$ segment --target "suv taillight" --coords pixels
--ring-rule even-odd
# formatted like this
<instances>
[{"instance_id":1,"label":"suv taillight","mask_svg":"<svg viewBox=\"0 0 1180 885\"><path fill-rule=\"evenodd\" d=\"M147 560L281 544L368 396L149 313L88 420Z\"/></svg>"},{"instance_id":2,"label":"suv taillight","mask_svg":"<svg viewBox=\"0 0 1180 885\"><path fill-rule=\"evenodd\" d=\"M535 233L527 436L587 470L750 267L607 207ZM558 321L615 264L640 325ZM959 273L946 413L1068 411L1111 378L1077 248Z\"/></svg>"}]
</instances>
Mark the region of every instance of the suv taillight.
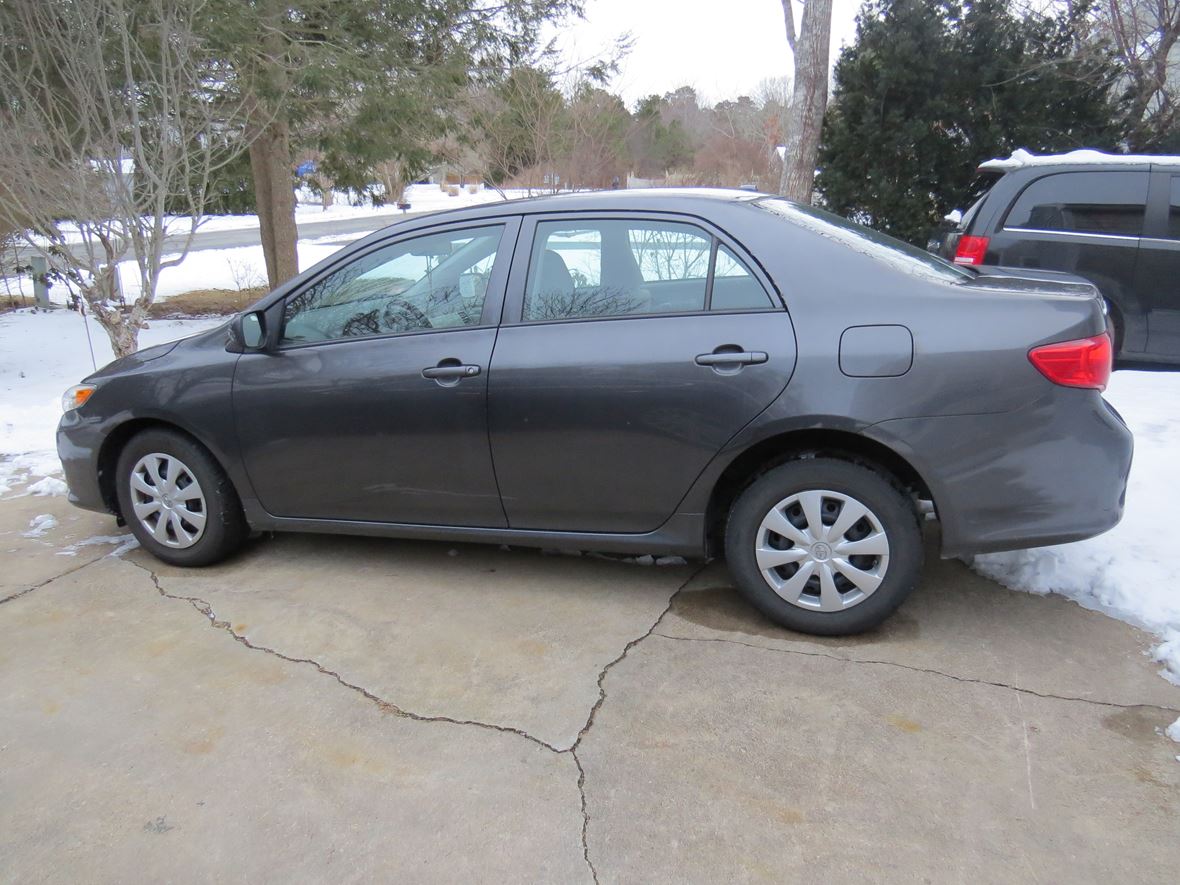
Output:
<instances>
[{"instance_id":1,"label":"suv taillight","mask_svg":"<svg viewBox=\"0 0 1180 885\"><path fill-rule=\"evenodd\" d=\"M954 263L964 265L983 265L989 241L989 237L963 235L959 238L954 257Z\"/></svg>"},{"instance_id":2,"label":"suv taillight","mask_svg":"<svg viewBox=\"0 0 1180 885\"><path fill-rule=\"evenodd\" d=\"M1044 376L1054 383L1065 386L1105 390L1112 370L1113 351L1111 339L1107 333L1088 338L1045 345L1034 348L1029 352L1029 360Z\"/></svg>"}]
</instances>

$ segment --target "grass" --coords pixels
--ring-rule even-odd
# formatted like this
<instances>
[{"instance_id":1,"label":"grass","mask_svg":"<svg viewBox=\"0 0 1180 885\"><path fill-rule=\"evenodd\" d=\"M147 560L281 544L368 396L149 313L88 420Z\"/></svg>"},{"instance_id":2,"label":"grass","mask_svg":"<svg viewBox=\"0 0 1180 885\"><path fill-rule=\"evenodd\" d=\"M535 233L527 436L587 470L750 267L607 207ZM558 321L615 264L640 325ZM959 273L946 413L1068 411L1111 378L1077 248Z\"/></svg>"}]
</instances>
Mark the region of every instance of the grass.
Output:
<instances>
[{"instance_id":1,"label":"grass","mask_svg":"<svg viewBox=\"0 0 1180 885\"><path fill-rule=\"evenodd\" d=\"M149 315L154 318L175 318L226 315L237 313L266 294L268 287L261 286L240 290L218 289L197 289L154 302L149 309Z\"/></svg>"}]
</instances>

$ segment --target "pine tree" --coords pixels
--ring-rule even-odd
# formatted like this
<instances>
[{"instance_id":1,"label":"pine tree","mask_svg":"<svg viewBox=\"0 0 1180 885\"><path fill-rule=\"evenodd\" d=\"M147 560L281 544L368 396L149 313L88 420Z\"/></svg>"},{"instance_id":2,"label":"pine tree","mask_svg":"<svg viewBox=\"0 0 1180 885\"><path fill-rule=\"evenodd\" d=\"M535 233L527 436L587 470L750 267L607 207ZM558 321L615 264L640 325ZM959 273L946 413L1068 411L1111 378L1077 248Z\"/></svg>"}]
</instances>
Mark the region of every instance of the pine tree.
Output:
<instances>
[{"instance_id":1,"label":"pine tree","mask_svg":"<svg viewBox=\"0 0 1180 885\"><path fill-rule=\"evenodd\" d=\"M829 208L916 244L923 244L944 213L965 206L978 163L1020 147L1039 152L1089 147L1112 148L1120 142L1119 114L1113 97L1118 73L1103 48L1088 39L1088 8L1078 3L1054 15L1016 14L1009 0L870 0L858 20L856 42L842 53L836 66L834 98L825 121L817 186Z\"/></svg>"}]
</instances>

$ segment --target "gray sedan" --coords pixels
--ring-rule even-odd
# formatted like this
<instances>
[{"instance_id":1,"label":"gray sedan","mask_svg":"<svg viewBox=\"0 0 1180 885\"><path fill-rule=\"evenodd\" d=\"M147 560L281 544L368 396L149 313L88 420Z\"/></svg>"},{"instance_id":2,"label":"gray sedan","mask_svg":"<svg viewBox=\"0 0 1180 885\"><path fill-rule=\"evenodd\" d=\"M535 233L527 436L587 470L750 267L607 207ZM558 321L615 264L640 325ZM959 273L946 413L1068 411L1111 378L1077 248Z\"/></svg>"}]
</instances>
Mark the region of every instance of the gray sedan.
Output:
<instances>
[{"instance_id":1,"label":"gray sedan","mask_svg":"<svg viewBox=\"0 0 1180 885\"><path fill-rule=\"evenodd\" d=\"M924 556L919 524L927 513L940 520L943 557L1064 542L1105 532L1120 519L1133 440L1102 394L1112 363L1106 316L1093 285L1050 273L965 269L816 209L745 191L659 190L568 195L488 205L406 220L357 242L285 284L221 328L114 362L68 392L57 443L74 503L125 520L146 550L169 563L198 567L227 557L254 531L332 532L705 557L723 552L742 593L769 618L792 629L828 635L863 631L886 619L918 582Z\"/></svg>"}]
</instances>

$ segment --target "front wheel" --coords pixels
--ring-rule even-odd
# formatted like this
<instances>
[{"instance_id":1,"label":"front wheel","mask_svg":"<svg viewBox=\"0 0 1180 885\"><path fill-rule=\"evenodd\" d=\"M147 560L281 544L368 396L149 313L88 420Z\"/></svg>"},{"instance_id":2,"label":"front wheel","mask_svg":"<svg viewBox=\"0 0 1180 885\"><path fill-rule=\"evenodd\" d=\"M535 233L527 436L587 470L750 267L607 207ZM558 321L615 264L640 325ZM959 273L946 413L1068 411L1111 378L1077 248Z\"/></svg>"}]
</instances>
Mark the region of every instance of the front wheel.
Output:
<instances>
[{"instance_id":1,"label":"front wheel","mask_svg":"<svg viewBox=\"0 0 1180 885\"><path fill-rule=\"evenodd\" d=\"M825 635L852 634L875 628L895 610L918 583L923 562L921 533L915 512L905 495L882 475L867 467L835 459L815 458L789 462L762 475L741 493L732 507L726 527L725 544L728 565L742 595L771 620L797 632Z\"/></svg>"},{"instance_id":2,"label":"front wheel","mask_svg":"<svg viewBox=\"0 0 1180 885\"><path fill-rule=\"evenodd\" d=\"M239 499L228 477L207 450L190 438L170 430L148 430L132 438L124 448L118 461L116 479L120 511L141 546L162 561L178 566L203 566L222 560L236 550L249 533Z\"/></svg>"}]
</instances>

